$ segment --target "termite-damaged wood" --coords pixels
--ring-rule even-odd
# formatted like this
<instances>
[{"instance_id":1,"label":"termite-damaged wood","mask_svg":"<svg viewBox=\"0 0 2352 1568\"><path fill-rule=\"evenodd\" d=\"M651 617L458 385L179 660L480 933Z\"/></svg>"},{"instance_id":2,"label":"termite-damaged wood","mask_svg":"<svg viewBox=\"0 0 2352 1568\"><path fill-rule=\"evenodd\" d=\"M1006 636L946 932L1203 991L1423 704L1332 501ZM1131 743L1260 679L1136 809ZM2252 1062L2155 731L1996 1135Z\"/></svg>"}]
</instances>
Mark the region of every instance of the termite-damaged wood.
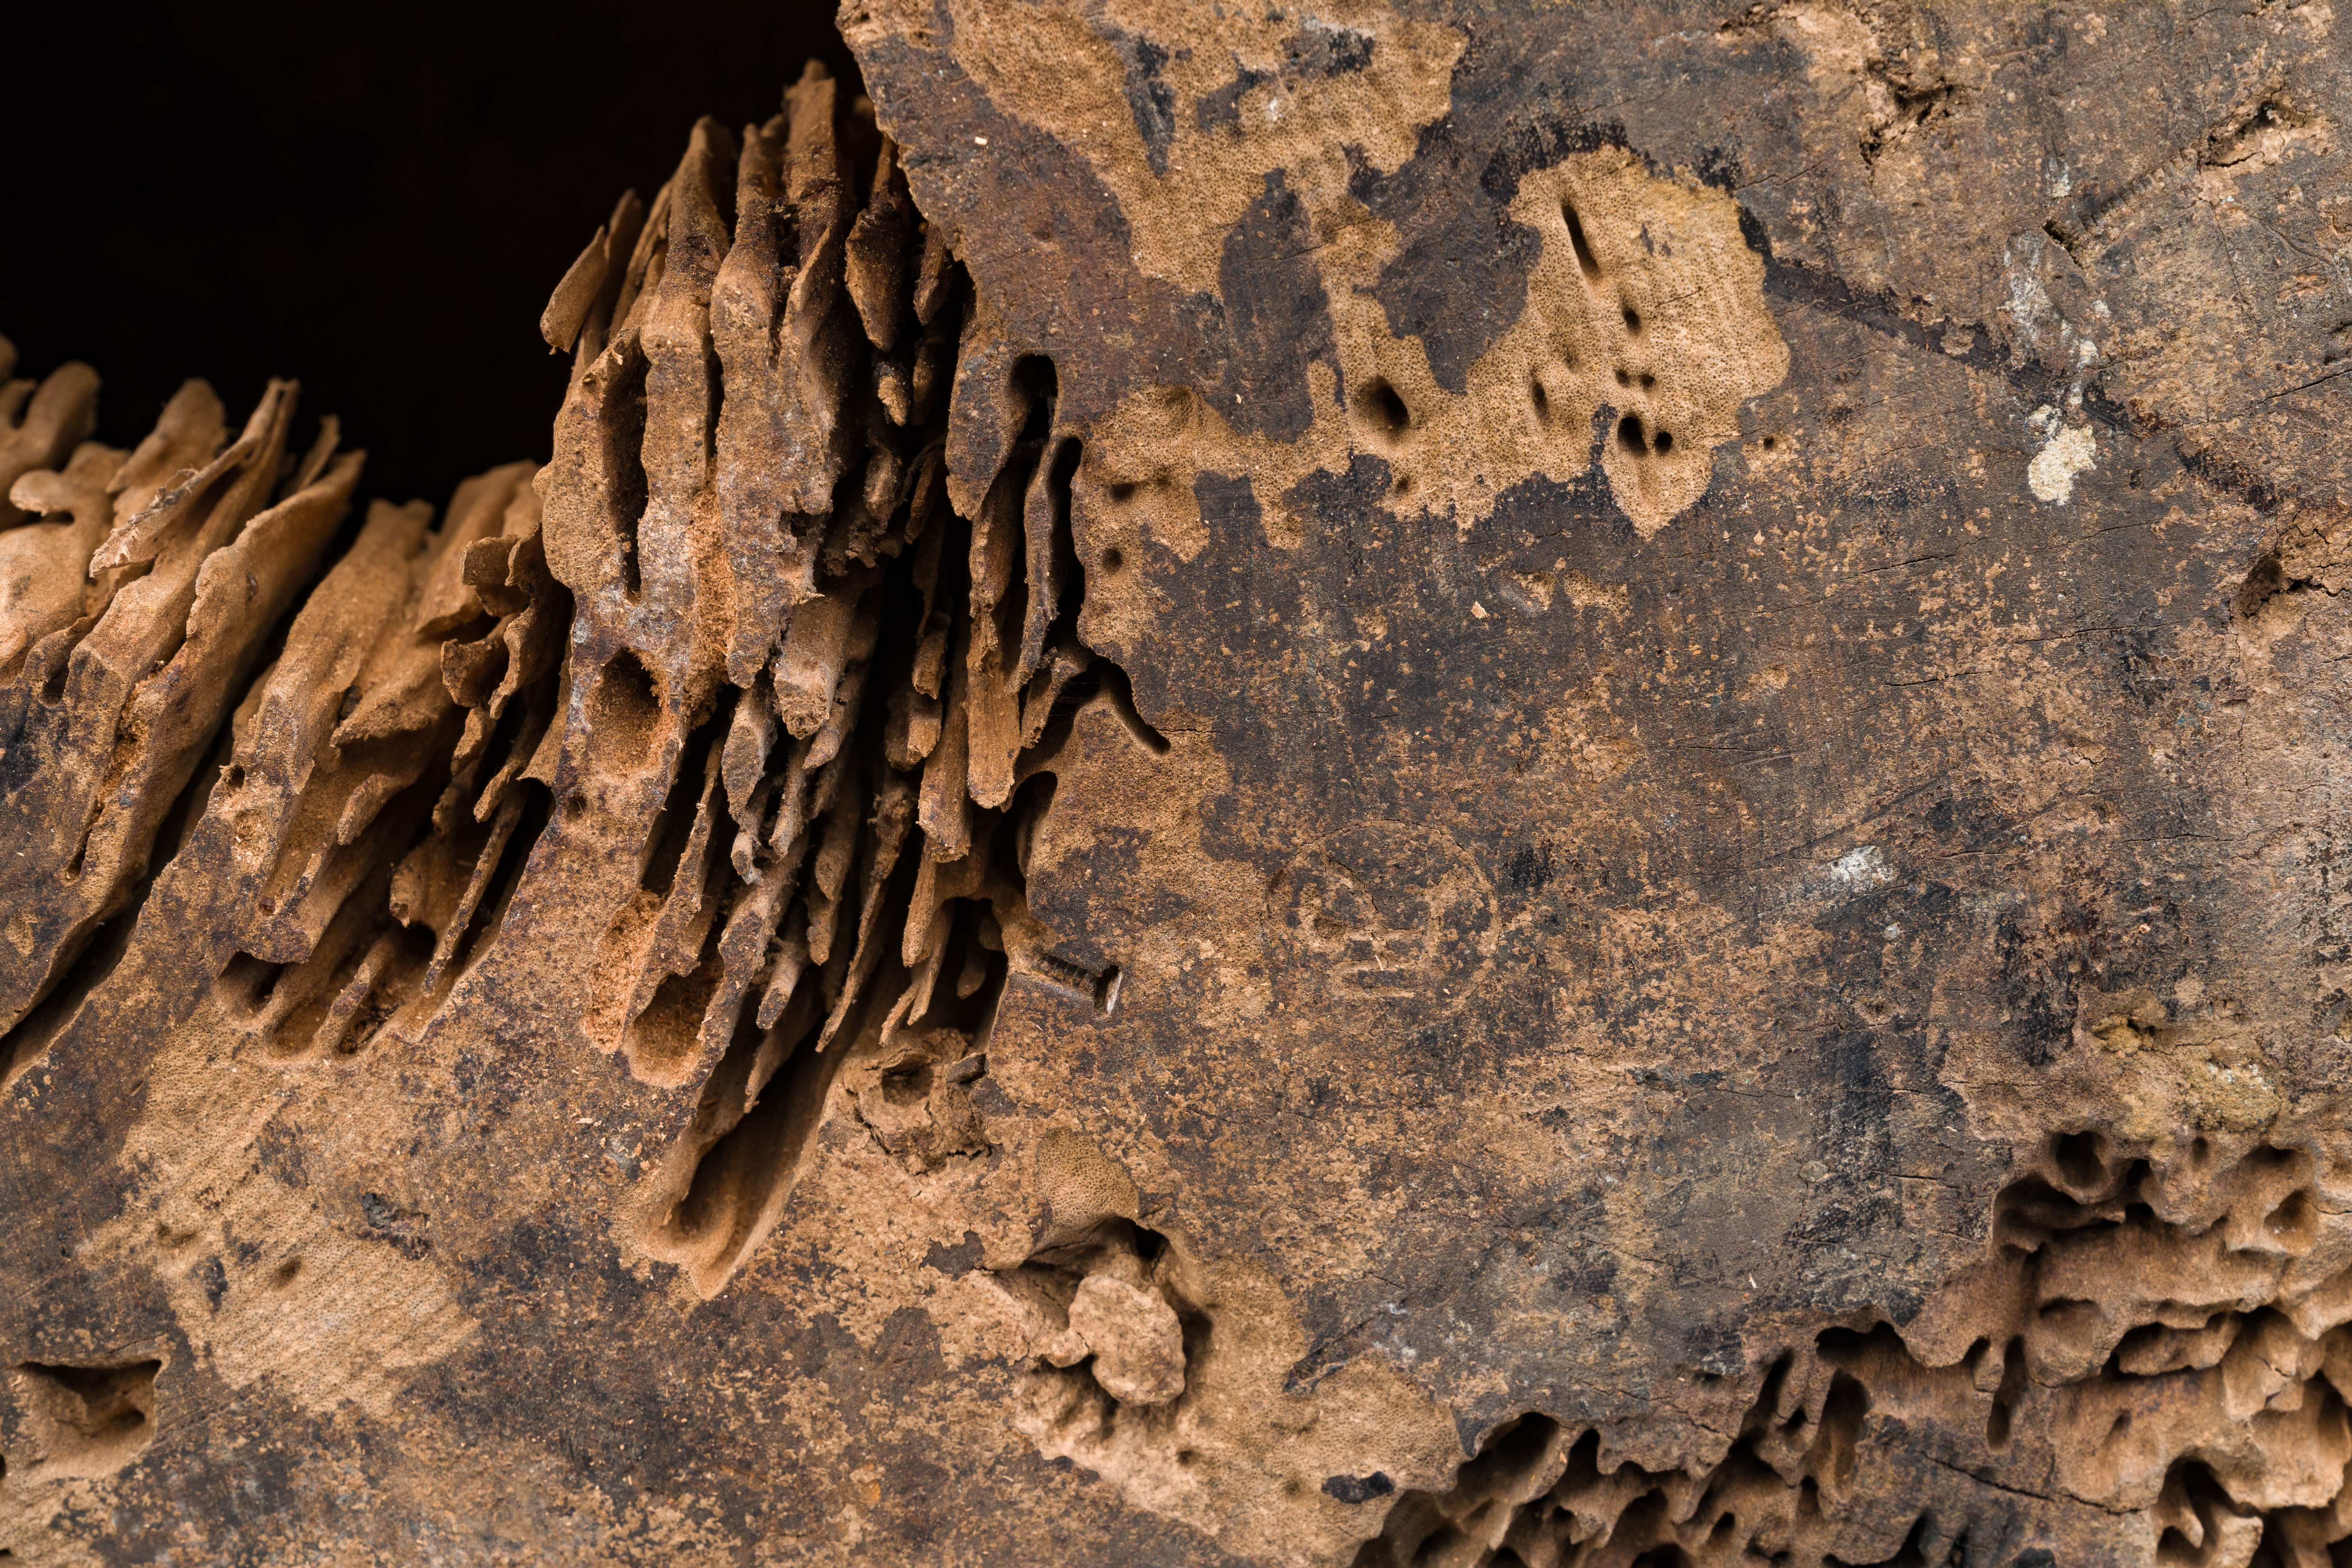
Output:
<instances>
[{"instance_id":1,"label":"termite-damaged wood","mask_svg":"<svg viewBox=\"0 0 2352 1568\"><path fill-rule=\"evenodd\" d=\"M486 468L437 507L365 499L362 459L282 381L241 412L191 381L128 453L94 443L97 374L68 364L0 393L0 1111L11 1123L0 1258L0 1547L26 1562L451 1560L1457 1564L2326 1563L2352 1538L2352 1131L2342 1097L2352 990L2337 866L2348 563L2341 64L2326 7L1308 9L959 3L845 8L869 100L810 69L763 124L698 123L666 185L620 199L554 287L540 327L572 367L548 460Z\"/></svg>"}]
</instances>

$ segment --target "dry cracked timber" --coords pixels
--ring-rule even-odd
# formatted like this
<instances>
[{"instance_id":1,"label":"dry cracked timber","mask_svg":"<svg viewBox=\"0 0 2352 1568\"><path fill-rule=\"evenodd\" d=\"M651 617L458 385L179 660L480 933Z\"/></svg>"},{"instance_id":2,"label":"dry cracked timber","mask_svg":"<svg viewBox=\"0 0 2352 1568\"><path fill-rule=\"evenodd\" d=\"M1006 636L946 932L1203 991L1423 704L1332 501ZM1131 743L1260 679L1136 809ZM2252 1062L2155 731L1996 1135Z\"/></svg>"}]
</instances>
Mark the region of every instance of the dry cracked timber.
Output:
<instances>
[{"instance_id":1,"label":"dry cracked timber","mask_svg":"<svg viewBox=\"0 0 2352 1568\"><path fill-rule=\"evenodd\" d=\"M488 468L436 505L369 500L362 459L283 382L242 411L192 380L128 452L94 443L97 374L68 364L0 394L0 1550L25 1563L1769 1564L2326 1564L2352 1559L2352 895L2342 886L2352 636L2352 187L2336 131L2352 105L2331 5L1330 7L851 3L841 15L871 100L810 72L762 125L699 124L653 199L625 195L553 290L541 329L573 366L547 460Z\"/></svg>"}]
</instances>

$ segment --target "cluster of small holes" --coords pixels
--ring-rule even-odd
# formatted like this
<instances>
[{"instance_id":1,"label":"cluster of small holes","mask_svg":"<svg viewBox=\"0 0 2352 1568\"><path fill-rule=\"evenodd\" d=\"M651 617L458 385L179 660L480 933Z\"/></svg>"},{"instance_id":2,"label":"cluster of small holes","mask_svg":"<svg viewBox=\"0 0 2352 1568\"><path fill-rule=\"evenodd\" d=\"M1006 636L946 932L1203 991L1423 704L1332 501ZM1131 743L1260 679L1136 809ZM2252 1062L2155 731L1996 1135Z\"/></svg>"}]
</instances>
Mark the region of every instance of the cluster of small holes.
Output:
<instances>
[{"instance_id":1,"label":"cluster of small holes","mask_svg":"<svg viewBox=\"0 0 2352 1568\"><path fill-rule=\"evenodd\" d=\"M1618 435L1620 445L1630 453L1638 456L1654 455L1663 456L1671 452L1674 443L1672 433L1661 427L1645 427L1638 416L1627 415L1619 421Z\"/></svg>"},{"instance_id":2,"label":"cluster of small holes","mask_svg":"<svg viewBox=\"0 0 2352 1568\"><path fill-rule=\"evenodd\" d=\"M1138 502L1148 490L1164 493L1172 489L1176 482L1171 470L1162 469L1141 479L1127 478L1103 480L1101 494L1112 507L1124 508ZM1095 557L1094 566L1106 576L1118 574L1127 567L1124 550L1117 544L1106 544Z\"/></svg>"},{"instance_id":3,"label":"cluster of small holes","mask_svg":"<svg viewBox=\"0 0 2352 1568\"><path fill-rule=\"evenodd\" d=\"M1584 226L1571 198L1563 198L1559 211L1581 278L1594 295L1602 294L1606 273L1591 246ZM1674 436L1637 413L1622 414L1617 427L1617 442L1625 452L1637 457L1666 456L1674 450ZM1528 400L1538 424L1552 425L1557 408L1540 366L1528 374ZM1656 387L1656 375L1620 363L1612 374L1616 384L1621 389L1647 393ZM1644 323L1638 308L1620 292L1615 300L1619 318L1628 340L1642 337ZM1562 367L1572 372L1578 364L1573 352L1563 344L1554 350Z\"/></svg>"}]
</instances>

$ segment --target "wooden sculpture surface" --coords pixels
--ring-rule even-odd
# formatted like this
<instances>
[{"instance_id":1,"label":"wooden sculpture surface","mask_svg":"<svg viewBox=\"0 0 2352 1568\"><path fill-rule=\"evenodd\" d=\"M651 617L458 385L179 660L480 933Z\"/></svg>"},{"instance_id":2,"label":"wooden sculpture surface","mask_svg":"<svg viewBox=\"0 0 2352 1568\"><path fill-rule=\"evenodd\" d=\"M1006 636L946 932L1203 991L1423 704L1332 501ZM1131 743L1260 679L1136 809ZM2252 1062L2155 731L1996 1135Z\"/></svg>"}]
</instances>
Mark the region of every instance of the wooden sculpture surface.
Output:
<instances>
[{"instance_id":1,"label":"wooden sculpture surface","mask_svg":"<svg viewBox=\"0 0 2352 1568\"><path fill-rule=\"evenodd\" d=\"M2326 0L2175 7L1262 5L853 1L841 16L870 100L812 70L763 125L698 124L668 184L621 201L553 292L541 328L574 366L546 460L487 468L438 506L368 500L363 462L281 382L245 413L191 381L132 451L90 442L98 376L70 364L0 397L0 1546L25 1562L1704 1563L2326 1563L2352 1532L2352 919L2341 882L2352 540L2345 66Z\"/></svg>"}]
</instances>

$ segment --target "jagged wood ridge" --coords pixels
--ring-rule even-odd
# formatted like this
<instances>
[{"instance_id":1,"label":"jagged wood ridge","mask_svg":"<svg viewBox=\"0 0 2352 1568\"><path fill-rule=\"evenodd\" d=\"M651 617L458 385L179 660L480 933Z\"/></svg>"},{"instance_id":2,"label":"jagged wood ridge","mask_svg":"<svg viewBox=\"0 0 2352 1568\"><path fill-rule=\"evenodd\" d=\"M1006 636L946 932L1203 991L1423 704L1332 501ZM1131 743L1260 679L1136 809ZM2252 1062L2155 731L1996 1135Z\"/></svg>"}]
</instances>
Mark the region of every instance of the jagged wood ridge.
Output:
<instances>
[{"instance_id":1,"label":"jagged wood ridge","mask_svg":"<svg viewBox=\"0 0 2352 1568\"><path fill-rule=\"evenodd\" d=\"M11 584L1 623L0 836L21 847L10 868L7 941L0 943L0 1022L12 1070L39 1049L118 957L143 895L159 839L259 662L276 628L307 586L342 519L360 469L361 454L336 455L335 422L327 419L307 454L291 445L297 388L275 381L233 441L219 400L203 382L190 382L169 402L154 431L128 455L84 442L61 469L27 473L11 487L12 506L59 521L23 525L0 537ZM49 456L92 427L97 380L83 366L58 371L36 396L12 452L47 444Z\"/></svg>"},{"instance_id":2,"label":"jagged wood ridge","mask_svg":"<svg viewBox=\"0 0 2352 1568\"><path fill-rule=\"evenodd\" d=\"M6 806L16 832L57 862L10 868L22 895L0 984L19 1068L60 1037L121 964L161 861L178 936L164 953L160 923L113 991L127 998L172 975L167 1021L209 996L282 1061L355 1053L389 1023L413 1036L487 949L560 797L559 863L635 866L598 949L582 1027L656 1087L699 1086L699 1108L651 1181L639 1243L717 1290L782 1205L796 1154L845 1058L880 1052L901 1090L941 1063L937 1124L906 1145L919 1161L980 1146L963 1093L1011 954L1046 981L1108 1005L1116 981L1049 958L1020 892L1026 829L1051 778L1017 798L1064 718L1105 683L1074 631L1081 582L1067 535L1075 438L1055 430L1053 366L1035 358L958 382L971 286L909 201L891 145L814 69L775 119L736 136L706 121L650 209L628 195L557 288L541 326L575 362L550 466L508 465L461 485L437 530L426 507L376 504L329 565L361 458L332 458L333 421L306 458L288 456L295 389L276 383L234 442L210 390L191 382L135 454L90 447L16 486L19 505L64 519L8 532ZM50 377L10 432L9 462L37 470L91 427L97 381L79 365ZM950 505L944 447L959 399L1012 421L974 520Z\"/></svg>"},{"instance_id":3,"label":"jagged wood ridge","mask_svg":"<svg viewBox=\"0 0 2352 1568\"><path fill-rule=\"evenodd\" d=\"M8 1060L20 1071L74 1027L99 1028L126 1007L165 1027L209 1000L281 1062L351 1056L389 1026L413 1038L488 948L551 816L559 826L547 896L583 863L635 867L599 944L581 1026L657 1088L699 1087L699 1107L649 1183L638 1243L716 1291L779 1210L802 1142L843 1061L861 1053L920 1100L939 1063L936 1115L902 1142L918 1162L982 1147L963 1098L1009 960L1107 1008L1117 980L1051 957L1020 890L1027 830L1052 784L1035 775L1071 710L1099 690L1151 738L1074 631L1082 582L1068 539L1076 438L1055 429L1053 366L1034 357L958 379L971 285L909 201L892 146L813 68L778 117L737 137L706 121L650 209L628 195L557 288L541 325L575 364L550 466L509 465L465 482L436 529L428 508L376 502L348 539L339 536L362 458L335 456L331 418L305 457L289 447L296 389L276 382L234 440L210 388L190 382L133 454L74 443L93 426L97 378L81 365L9 392L15 504L46 520L0 534L8 826L35 853L7 868L15 900L0 981ZM960 405L1003 434L975 519L950 504L945 446Z\"/></svg>"},{"instance_id":4,"label":"jagged wood ridge","mask_svg":"<svg viewBox=\"0 0 2352 1568\"><path fill-rule=\"evenodd\" d=\"M275 382L234 442L212 389L191 381L129 457L84 442L60 470L29 473L14 489L24 510L47 519L0 535L13 589L4 607L5 814L23 852L9 869L15 937L5 962L8 1061L19 1072L79 1019L147 1003L149 1026L169 1026L210 996L279 1057L354 1052L403 1007L419 1027L494 919L545 808L521 776L551 718L568 598L544 572L529 464L511 465L461 485L439 530L425 506L375 503L353 537L339 540L362 456L337 456L331 417L305 456L289 446L296 388Z\"/></svg>"},{"instance_id":5,"label":"jagged wood ridge","mask_svg":"<svg viewBox=\"0 0 2352 1568\"><path fill-rule=\"evenodd\" d=\"M1538 1411L1496 1430L1444 1491L1403 1493L1358 1559L1359 1568L1437 1563L1490 1568L1580 1568L1636 1563L1839 1563L1874 1531L1902 1533L1886 1564L2011 1562L2019 1503L2107 1547L2100 1561L2195 1565L2332 1563L2352 1527L2352 1227L2343 1224L2336 1163L2307 1150L2240 1136L2147 1145L2084 1131L2053 1135L1999 1196L1990 1253L1898 1325L1874 1313L1819 1330L1757 1371L1724 1454L1711 1465L1675 1468L1645 1460L1638 1432L1570 1428ZM1384 1476L1355 1482L1367 1495L1391 1490ZM1956 1489L1939 1468L1985 1483Z\"/></svg>"},{"instance_id":6,"label":"jagged wood ridge","mask_svg":"<svg viewBox=\"0 0 2352 1568\"><path fill-rule=\"evenodd\" d=\"M638 1243L715 1292L780 1211L799 1152L845 1059L882 1057L894 1081L938 1097L936 1130L915 1140L916 1159L982 1148L952 1062L977 1059L1008 962L1108 1004L1113 979L1054 964L1020 891L1026 831L1051 783L1023 790L1054 750L1055 724L1107 680L1075 631L1083 583L1069 539L1069 485L1080 447L1055 425L1052 364L958 354L972 318L971 290L940 234L916 216L892 144L814 68L788 94L786 112L738 136L706 120L649 209L627 195L559 286L543 324L576 362L544 485L551 563L578 595L569 730L555 783L566 804L562 830L638 867L600 942L583 1028L652 1085L701 1084L699 1107L650 1180ZM953 427L1010 422L971 515L952 503L947 450Z\"/></svg>"}]
</instances>

